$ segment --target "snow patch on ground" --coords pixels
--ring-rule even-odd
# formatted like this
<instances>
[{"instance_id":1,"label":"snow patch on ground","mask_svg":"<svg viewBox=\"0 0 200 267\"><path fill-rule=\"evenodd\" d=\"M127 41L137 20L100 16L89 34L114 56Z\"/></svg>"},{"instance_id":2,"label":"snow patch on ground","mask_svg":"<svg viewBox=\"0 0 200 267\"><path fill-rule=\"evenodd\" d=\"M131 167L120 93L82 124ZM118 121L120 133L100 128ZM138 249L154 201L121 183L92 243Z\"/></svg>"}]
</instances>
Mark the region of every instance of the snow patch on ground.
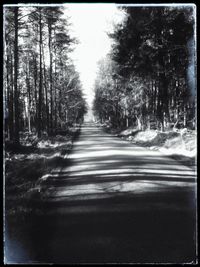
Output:
<instances>
[{"instance_id":1,"label":"snow patch on ground","mask_svg":"<svg viewBox=\"0 0 200 267\"><path fill-rule=\"evenodd\" d=\"M41 177L45 177L51 173L54 168L68 166L69 162L67 158L70 152L74 138L79 132L80 128L76 127L75 129L70 129L69 134L52 136L49 137L43 134L41 138L39 138L33 133L20 133L20 145L16 145L8 141L5 144L5 169L6 193L5 191L7 208L6 211L9 214L14 214L18 211L22 211L26 212L28 209L26 200L40 197L41 193L38 186L38 182Z\"/></svg>"},{"instance_id":2,"label":"snow patch on ground","mask_svg":"<svg viewBox=\"0 0 200 267\"><path fill-rule=\"evenodd\" d=\"M147 147L152 150L158 150L163 153L169 155L182 155L188 157L196 157L197 153L197 140L196 131L192 130L185 129L176 129L171 131L161 132L157 130L150 130L140 131L136 132L136 129L129 128L119 133L118 137L119 136L133 143L138 145Z\"/></svg>"},{"instance_id":3,"label":"snow patch on ground","mask_svg":"<svg viewBox=\"0 0 200 267\"><path fill-rule=\"evenodd\" d=\"M63 146L63 143L66 142L66 141L56 141L52 143L52 141L50 140L40 140L42 141L38 142L37 147L40 148L46 148L51 147L49 148L54 148L58 147ZM73 143L71 141L68 141L67 142L66 144L69 145Z\"/></svg>"},{"instance_id":4,"label":"snow patch on ground","mask_svg":"<svg viewBox=\"0 0 200 267\"><path fill-rule=\"evenodd\" d=\"M132 134L136 131L138 130L134 128L129 128L125 130L120 133L122 136L127 136Z\"/></svg>"},{"instance_id":5,"label":"snow patch on ground","mask_svg":"<svg viewBox=\"0 0 200 267\"><path fill-rule=\"evenodd\" d=\"M158 150L161 152L168 155L172 155L174 154L179 155L183 155L187 157L191 157L192 158L196 156L196 150L190 151L187 150L183 148L180 148L175 151L174 148L169 148L167 149L163 147L162 147Z\"/></svg>"},{"instance_id":6,"label":"snow patch on ground","mask_svg":"<svg viewBox=\"0 0 200 267\"><path fill-rule=\"evenodd\" d=\"M135 136L134 141L144 142L148 142L153 140L154 139L155 139L158 134L157 131L151 130L147 130L149 131L140 132Z\"/></svg>"}]
</instances>

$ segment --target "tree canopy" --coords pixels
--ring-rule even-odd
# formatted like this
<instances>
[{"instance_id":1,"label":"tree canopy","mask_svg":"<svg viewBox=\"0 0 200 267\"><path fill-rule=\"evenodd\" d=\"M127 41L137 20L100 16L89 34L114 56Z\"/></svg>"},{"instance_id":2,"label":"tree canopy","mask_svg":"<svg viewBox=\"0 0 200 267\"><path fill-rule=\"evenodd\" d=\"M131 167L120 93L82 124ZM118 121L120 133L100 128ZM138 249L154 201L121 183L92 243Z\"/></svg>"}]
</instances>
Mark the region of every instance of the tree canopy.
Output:
<instances>
[{"instance_id":1,"label":"tree canopy","mask_svg":"<svg viewBox=\"0 0 200 267\"><path fill-rule=\"evenodd\" d=\"M20 7L4 7L5 29L5 44L4 48L5 66L5 88L4 92L5 100L5 108L6 112L5 123L6 136L11 140L17 143L20 141L20 131L37 131L39 138L43 132L50 134L54 134L56 130L70 123L81 122L86 111L86 103L82 91L79 75L70 57L70 53L75 47L77 40L71 36L69 19L64 16L63 7L42 7L38 6L28 7L24 6Z\"/></svg>"},{"instance_id":2,"label":"tree canopy","mask_svg":"<svg viewBox=\"0 0 200 267\"><path fill-rule=\"evenodd\" d=\"M108 69L106 77L110 74L109 86L105 83L98 83L98 79L95 87L96 93L94 104L94 108L97 114L102 120L109 119L117 127L121 124L125 126L136 123L139 128L151 127L151 121L159 128L163 130L171 125L180 125L184 126L189 125L194 118L195 94L195 83L190 80L195 80L194 73L192 77L187 75L192 63L194 72L194 27L195 19L193 6L159 7L156 7L120 7L126 13L123 22L117 24L114 31L108 35L112 40L112 47L109 55L108 66L112 63L112 70ZM115 107L117 104L118 116L115 112L115 121L117 115L119 123L113 122L110 113L110 108L104 106L111 100L110 96L112 93L112 99L116 98ZM99 104L103 101L104 105ZM104 97L102 101L102 94Z\"/></svg>"}]
</instances>

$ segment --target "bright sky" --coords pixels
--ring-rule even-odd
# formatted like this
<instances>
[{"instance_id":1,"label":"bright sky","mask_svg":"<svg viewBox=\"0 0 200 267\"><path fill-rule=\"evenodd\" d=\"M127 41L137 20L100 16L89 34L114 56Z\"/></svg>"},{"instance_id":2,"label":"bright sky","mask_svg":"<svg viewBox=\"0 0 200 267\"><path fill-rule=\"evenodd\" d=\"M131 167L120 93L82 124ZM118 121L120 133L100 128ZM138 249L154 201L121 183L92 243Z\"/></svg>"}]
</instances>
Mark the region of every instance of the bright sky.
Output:
<instances>
[{"instance_id":1,"label":"bright sky","mask_svg":"<svg viewBox=\"0 0 200 267\"><path fill-rule=\"evenodd\" d=\"M88 101L88 104L91 106L94 95L93 90L94 83L96 75L97 67L97 62L108 53L110 49L111 41L106 32L112 31L113 27L113 23L119 22L122 18L122 12L118 10L115 4L69 4L64 6L68 7L67 8L66 13L70 18L70 22L72 23L71 32L73 36L77 37L80 43L77 45L75 50L72 54L72 58L76 66L77 70L80 74L80 78L82 83L84 92Z\"/></svg>"}]
</instances>

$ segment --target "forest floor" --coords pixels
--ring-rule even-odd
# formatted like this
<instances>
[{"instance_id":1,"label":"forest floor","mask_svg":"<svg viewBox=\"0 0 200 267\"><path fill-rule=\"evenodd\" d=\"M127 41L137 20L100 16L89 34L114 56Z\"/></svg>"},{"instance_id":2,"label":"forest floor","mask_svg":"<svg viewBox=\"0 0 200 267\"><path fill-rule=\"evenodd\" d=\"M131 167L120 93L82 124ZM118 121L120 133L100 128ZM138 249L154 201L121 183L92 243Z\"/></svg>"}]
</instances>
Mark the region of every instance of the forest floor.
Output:
<instances>
[{"instance_id":1,"label":"forest floor","mask_svg":"<svg viewBox=\"0 0 200 267\"><path fill-rule=\"evenodd\" d=\"M5 152L4 157L5 167L4 171L5 183L5 194L6 198L5 205L5 210L7 215L15 215L20 212L20 214L31 212L32 207L28 205L29 201L34 198L38 198L40 194L38 185L40 184L40 179L49 174L54 168L68 165L68 156L72 148L73 142L79 134L80 130L80 126L77 126L54 136L49 137L44 133L41 138L37 137L36 133L20 133L20 145L17 146L5 140Z\"/></svg>"},{"instance_id":2,"label":"forest floor","mask_svg":"<svg viewBox=\"0 0 200 267\"><path fill-rule=\"evenodd\" d=\"M146 147L147 149L159 151L174 159L183 162L181 163L194 169L196 164L197 146L197 134L195 130L190 130L186 128L170 130L163 132L156 130L150 130L140 131L136 128L132 127L126 129L122 131L119 129L115 129L111 128L107 125L103 125L106 132L112 133L119 137L132 143L139 146Z\"/></svg>"}]
</instances>

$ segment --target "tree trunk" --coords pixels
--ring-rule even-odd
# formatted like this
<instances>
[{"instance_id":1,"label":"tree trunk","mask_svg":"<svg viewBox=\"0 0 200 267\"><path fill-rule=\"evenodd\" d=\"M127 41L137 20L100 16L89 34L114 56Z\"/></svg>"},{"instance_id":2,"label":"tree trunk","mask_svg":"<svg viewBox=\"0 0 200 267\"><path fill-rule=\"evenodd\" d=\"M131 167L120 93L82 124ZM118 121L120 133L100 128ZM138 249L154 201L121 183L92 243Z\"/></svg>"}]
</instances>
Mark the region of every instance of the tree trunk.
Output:
<instances>
[{"instance_id":1,"label":"tree trunk","mask_svg":"<svg viewBox=\"0 0 200 267\"><path fill-rule=\"evenodd\" d=\"M56 53L55 51L55 55L54 68L55 77L54 84L54 104L55 102L54 107L54 127L57 128L57 64L56 57Z\"/></svg>"},{"instance_id":2,"label":"tree trunk","mask_svg":"<svg viewBox=\"0 0 200 267\"><path fill-rule=\"evenodd\" d=\"M35 123L36 133L38 130L38 106L37 99L38 101L37 92L37 78L38 76L37 72L38 74L37 67L37 60L35 55L34 62L34 88L35 86L34 90L35 104Z\"/></svg>"},{"instance_id":3,"label":"tree trunk","mask_svg":"<svg viewBox=\"0 0 200 267\"><path fill-rule=\"evenodd\" d=\"M8 100L8 121L9 135L9 139L13 141L14 135L14 120L13 99L13 61L12 54L10 54L10 58L7 58L7 61L11 60L9 65L7 65L7 80Z\"/></svg>"},{"instance_id":4,"label":"tree trunk","mask_svg":"<svg viewBox=\"0 0 200 267\"><path fill-rule=\"evenodd\" d=\"M184 120L183 124L184 122L184 127L186 127L187 121L187 109L185 105L184 108Z\"/></svg>"},{"instance_id":5,"label":"tree trunk","mask_svg":"<svg viewBox=\"0 0 200 267\"><path fill-rule=\"evenodd\" d=\"M53 84L52 77L52 26L50 21L48 26L49 42L49 56L50 62L49 71L50 87L50 111L51 109L50 114L50 124L51 132L52 134L53 126L53 89L52 82Z\"/></svg>"},{"instance_id":6,"label":"tree trunk","mask_svg":"<svg viewBox=\"0 0 200 267\"><path fill-rule=\"evenodd\" d=\"M60 122L61 122L62 120L62 105L61 107L62 99L62 91L61 93L62 88L63 87L59 86L59 91L58 106L58 115ZM59 78L61 80L64 75L62 64L62 61L60 57L60 66L61 66ZM62 123L61 123L60 124L61 129L62 127Z\"/></svg>"},{"instance_id":7,"label":"tree trunk","mask_svg":"<svg viewBox=\"0 0 200 267\"><path fill-rule=\"evenodd\" d=\"M14 138L14 142L17 144L19 144L19 101L18 82L18 7L15 7L14 12L14 21L15 29L14 54L14 109L15 113L14 115L15 121Z\"/></svg>"},{"instance_id":8,"label":"tree trunk","mask_svg":"<svg viewBox=\"0 0 200 267\"><path fill-rule=\"evenodd\" d=\"M141 130L142 129L141 116L140 114L139 118L136 114L136 117L138 126L138 130Z\"/></svg>"},{"instance_id":9,"label":"tree trunk","mask_svg":"<svg viewBox=\"0 0 200 267\"><path fill-rule=\"evenodd\" d=\"M31 63L27 62L26 65L26 78L27 94L27 110L28 114L27 115L28 119L27 117L28 123L28 130L30 134L31 131L31 127L30 112L31 99L29 98L31 98L30 93L30 68L29 64Z\"/></svg>"},{"instance_id":10,"label":"tree trunk","mask_svg":"<svg viewBox=\"0 0 200 267\"><path fill-rule=\"evenodd\" d=\"M47 118L46 125L47 132L49 135L49 113L48 98L48 92L46 82L46 69L44 55L44 47L43 49L43 57L44 73L44 81L45 95L46 111L46 120Z\"/></svg>"},{"instance_id":11,"label":"tree trunk","mask_svg":"<svg viewBox=\"0 0 200 267\"><path fill-rule=\"evenodd\" d=\"M40 58L39 62L40 60L39 66L40 64L40 72L39 89L39 98L38 115L38 137L41 137L41 126L42 120L41 122L42 118L42 86L43 82L42 67L42 20L41 13L41 9L40 7L40 11L39 15L40 19L39 24L40 42Z\"/></svg>"},{"instance_id":12,"label":"tree trunk","mask_svg":"<svg viewBox=\"0 0 200 267\"><path fill-rule=\"evenodd\" d=\"M5 133L9 140L10 136L9 138L9 97L10 87L9 70L9 58L7 54L7 50L5 48L4 56L4 60L6 64L4 66L4 76L3 74L4 79L3 88L5 88L4 91L4 117Z\"/></svg>"},{"instance_id":13,"label":"tree trunk","mask_svg":"<svg viewBox=\"0 0 200 267\"><path fill-rule=\"evenodd\" d=\"M147 129L150 130L151 129L150 116L149 114L147 117Z\"/></svg>"}]
</instances>

